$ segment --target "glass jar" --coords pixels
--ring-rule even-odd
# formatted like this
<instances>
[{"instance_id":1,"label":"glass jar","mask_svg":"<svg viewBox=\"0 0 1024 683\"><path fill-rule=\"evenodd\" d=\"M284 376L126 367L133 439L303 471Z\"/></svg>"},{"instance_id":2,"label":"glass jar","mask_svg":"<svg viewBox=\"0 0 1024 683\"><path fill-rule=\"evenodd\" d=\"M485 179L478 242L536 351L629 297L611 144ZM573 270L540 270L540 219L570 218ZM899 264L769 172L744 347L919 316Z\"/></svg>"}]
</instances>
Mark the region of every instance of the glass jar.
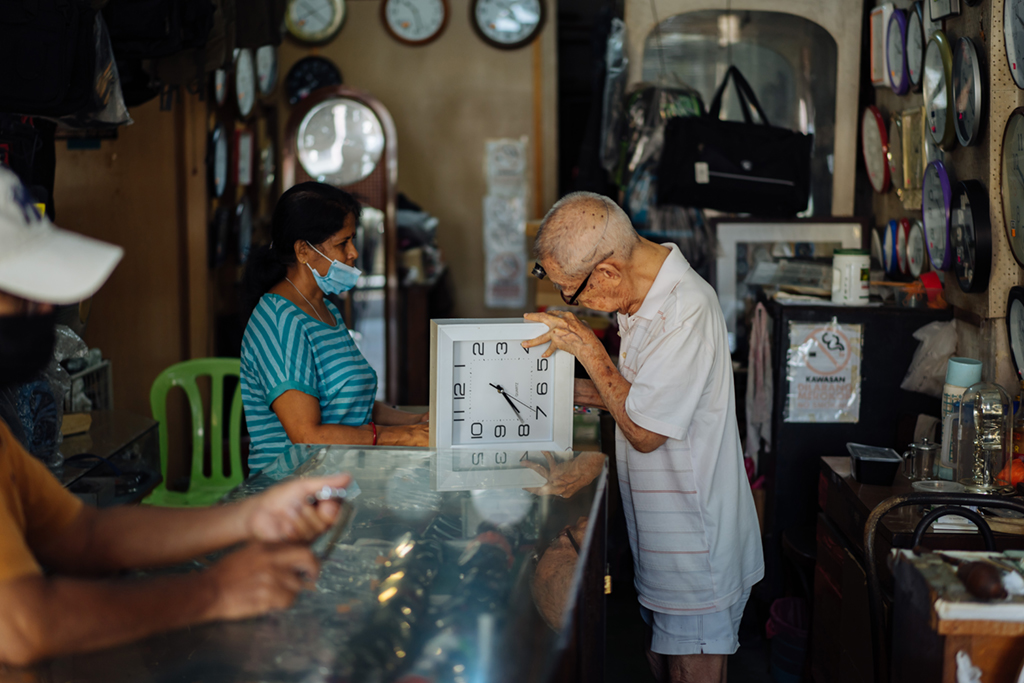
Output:
<instances>
[{"instance_id":1,"label":"glass jar","mask_svg":"<svg viewBox=\"0 0 1024 683\"><path fill-rule=\"evenodd\" d=\"M979 382L968 388L961 398L957 434L957 454L956 458L957 478L969 493L998 494L1011 493L1013 489L1009 482L1001 478L1012 458L1012 433L1013 419L1012 402L1005 390L997 384L986 382Z\"/></svg>"}]
</instances>

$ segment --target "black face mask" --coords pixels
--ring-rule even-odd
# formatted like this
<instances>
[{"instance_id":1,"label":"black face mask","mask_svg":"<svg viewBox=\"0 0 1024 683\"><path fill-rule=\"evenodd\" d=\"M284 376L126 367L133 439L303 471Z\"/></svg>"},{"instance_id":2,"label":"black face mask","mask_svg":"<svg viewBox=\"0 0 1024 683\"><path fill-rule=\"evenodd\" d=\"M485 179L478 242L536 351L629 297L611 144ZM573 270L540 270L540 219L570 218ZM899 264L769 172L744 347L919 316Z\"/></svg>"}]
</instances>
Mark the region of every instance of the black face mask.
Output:
<instances>
[{"instance_id":1,"label":"black face mask","mask_svg":"<svg viewBox=\"0 0 1024 683\"><path fill-rule=\"evenodd\" d=\"M55 341L55 314L31 315L0 316L0 387L25 383L33 378L48 365L53 357Z\"/></svg>"}]
</instances>

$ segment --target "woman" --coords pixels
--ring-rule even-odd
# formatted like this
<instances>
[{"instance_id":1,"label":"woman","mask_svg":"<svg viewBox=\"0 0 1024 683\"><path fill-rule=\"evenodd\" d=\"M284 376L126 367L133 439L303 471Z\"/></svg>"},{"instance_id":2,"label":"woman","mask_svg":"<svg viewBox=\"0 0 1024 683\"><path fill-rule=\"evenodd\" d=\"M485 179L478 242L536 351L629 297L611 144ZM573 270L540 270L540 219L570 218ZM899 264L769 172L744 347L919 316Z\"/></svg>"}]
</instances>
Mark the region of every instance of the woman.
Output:
<instances>
[{"instance_id":1,"label":"woman","mask_svg":"<svg viewBox=\"0 0 1024 683\"><path fill-rule=\"evenodd\" d=\"M273 213L271 245L253 253L246 274L246 287L251 300L256 302L243 337L241 360L242 399L251 440L249 470L262 469L294 443L426 446L428 437L427 414L410 414L374 401L378 377L354 343L336 307L323 296L351 290L361 272L352 267L359 255L353 243L361 206L349 193L325 184L307 182L292 187L282 195Z\"/></svg>"}]
</instances>

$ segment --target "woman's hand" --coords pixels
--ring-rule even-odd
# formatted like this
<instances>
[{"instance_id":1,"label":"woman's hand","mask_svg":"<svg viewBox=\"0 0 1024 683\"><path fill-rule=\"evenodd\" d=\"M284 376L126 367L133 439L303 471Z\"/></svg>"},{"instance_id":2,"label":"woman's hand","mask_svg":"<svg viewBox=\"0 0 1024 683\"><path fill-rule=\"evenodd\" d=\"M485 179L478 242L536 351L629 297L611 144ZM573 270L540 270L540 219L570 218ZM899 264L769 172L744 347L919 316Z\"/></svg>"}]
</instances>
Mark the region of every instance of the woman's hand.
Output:
<instances>
[{"instance_id":1,"label":"woman's hand","mask_svg":"<svg viewBox=\"0 0 1024 683\"><path fill-rule=\"evenodd\" d=\"M377 445L423 447L427 446L429 442L429 425L425 421L410 425L390 426L378 426L378 438Z\"/></svg>"},{"instance_id":2,"label":"woman's hand","mask_svg":"<svg viewBox=\"0 0 1024 683\"><path fill-rule=\"evenodd\" d=\"M522 342L522 346L527 349L550 342L550 346L541 357L549 357L557 349L566 351L585 363L587 359L599 357L605 350L592 330L572 313L565 311L552 311L545 313L528 313L523 316L526 320L543 323L549 326L549 331L541 336Z\"/></svg>"}]
</instances>

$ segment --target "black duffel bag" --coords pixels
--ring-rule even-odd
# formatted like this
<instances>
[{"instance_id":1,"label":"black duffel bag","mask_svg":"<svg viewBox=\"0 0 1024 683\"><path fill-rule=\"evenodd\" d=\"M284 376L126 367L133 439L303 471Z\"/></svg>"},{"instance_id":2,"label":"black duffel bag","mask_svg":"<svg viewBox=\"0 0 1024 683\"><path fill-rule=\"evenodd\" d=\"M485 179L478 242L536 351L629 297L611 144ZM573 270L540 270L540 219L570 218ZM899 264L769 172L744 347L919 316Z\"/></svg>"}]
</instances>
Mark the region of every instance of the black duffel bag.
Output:
<instances>
[{"instance_id":1,"label":"black duffel bag","mask_svg":"<svg viewBox=\"0 0 1024 683\"><path fill-rule=\"evenodd\" d=\"M810 188L810 173L813 136L770 125L764 112L750 85L735 66L731 66L715 94L709 111L701 117L678 117L667 121L658 173L658 204L705 208L734 213L745 213L775 217L792 216L807 208ZM723 94L731 78L735 81L745 122L719 120ZM762 123L753 123L750 106L756 110Z\"/></svg>"}]
</instances>

